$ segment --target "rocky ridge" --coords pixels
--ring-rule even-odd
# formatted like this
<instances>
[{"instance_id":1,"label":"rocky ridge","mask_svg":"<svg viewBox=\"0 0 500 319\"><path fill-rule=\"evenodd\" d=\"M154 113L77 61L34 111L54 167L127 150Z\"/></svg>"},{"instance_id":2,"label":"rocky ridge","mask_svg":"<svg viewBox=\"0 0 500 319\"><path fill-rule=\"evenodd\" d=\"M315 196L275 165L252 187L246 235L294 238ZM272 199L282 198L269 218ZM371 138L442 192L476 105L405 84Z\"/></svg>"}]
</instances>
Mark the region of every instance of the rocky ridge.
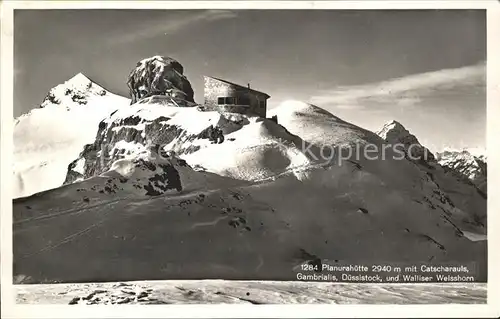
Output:
<instances>
[{"instance_id":1,"label":"rocky ridge","mask_svg":"<svg viewBox=\"0 0 500 319\"><path fill-rule=\"evenodd\" d=\"M189 154L194 152L213 143L223 142L214 138L214 134L227 134L240 128L249 121L246 117L235 114L227 115L216 112L198 112L196 108L180 109L174 105L169 105L142 103L137 103L131 106L120 109L113 113L107 118L100 122L94 143L85 145L78 158L69 164L65 184L70 183L101 174L109 169L113 162L136 154L150 147L160 147L159 153L173 152L178 155Z\"/></svg>"}]
</instances>

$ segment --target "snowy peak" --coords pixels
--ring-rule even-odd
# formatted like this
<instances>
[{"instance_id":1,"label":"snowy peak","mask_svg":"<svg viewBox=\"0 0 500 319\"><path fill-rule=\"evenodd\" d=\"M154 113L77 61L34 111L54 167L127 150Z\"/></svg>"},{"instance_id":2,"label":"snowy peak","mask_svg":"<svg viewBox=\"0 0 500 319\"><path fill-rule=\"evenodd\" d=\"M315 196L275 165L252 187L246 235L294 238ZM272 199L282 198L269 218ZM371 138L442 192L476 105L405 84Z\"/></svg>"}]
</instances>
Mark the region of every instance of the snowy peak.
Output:
<instances>
[{"instance_id":1,"label":"snowy peak","mask_svg":"<svg viewBox=\"0 0 500 319\"><path fill-rule=\"evenodd\" d=\"M427 160L434 161L434 156L428 149L421 145L416 136L412 134L399 122L395 120L391 121L386 123L383 127L377 134L387 142L393 144L403 144L406 150L409 151L414 158L424 158Z\"/></svg>"},{"instance_id":2,"label":"snowy peak","mask_svg":"<svg viewBox=\"0 0 500 319\"><path fill-rule=\"evenodd\" d=\"M70 84L74 86L81 86L86 85L90 82L92 82L88 77L83 74L83 73L80 72L74 76L70 79L66 81L65 82L65 83Z\"/></svg>"},{"instance_id":3,"label":"snowy peak","mask_svg":"<svg viewBox=\"0 0 500 319\"><path fill-rule=\"evenodd\" d=\"M391 121L386 123L383 127L377 134L384 139L389 142L396 142L407 141L411 140L418 143L418 139L413 135L399 122L395 120L391 120Z\"/></svg>"},{"instance_id":4,"label":"snowy peak","mask_svg":"<svg viewBox=\"0 0 500 319\"><path fill-rule=\"evenodd\" d=\"M39 107L44 108L53 105L59 105L69 109L73 106L80 105L84 105L88 103L89 98L99 96L104 96L111 93L92 81L82 73L78 73L70 79L59 85L51 89Z\"/></svg>"},{"instance_id":5,"label":"snowy peak","mask_svg":"<svg viewBox=\"0 0 500 319\"><path fill-rule=\"evenodd\" d=\"M67 81L52 88L38 108L34 108L29 112L20 116L14 120L14 160L15 164L14 197L28 196L34 193L61 186L64 181L68 165L77 157L84 145L94 142L99 122L113 111L131 104L129 99L111 93L100 86L81 73L78 73Z\"/></svg>"}]
</instances>

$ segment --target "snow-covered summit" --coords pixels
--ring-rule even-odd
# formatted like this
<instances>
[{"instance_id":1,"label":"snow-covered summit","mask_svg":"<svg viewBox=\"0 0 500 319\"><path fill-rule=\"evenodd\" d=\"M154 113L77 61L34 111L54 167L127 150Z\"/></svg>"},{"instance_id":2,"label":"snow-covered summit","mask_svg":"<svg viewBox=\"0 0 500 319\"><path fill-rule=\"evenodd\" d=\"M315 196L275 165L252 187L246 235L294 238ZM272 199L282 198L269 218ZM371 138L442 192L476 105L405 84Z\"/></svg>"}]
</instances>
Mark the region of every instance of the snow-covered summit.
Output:
<instances>
[{"instance_id":1,"label":"snow-covered summit","mask_svg":"<svg viewBox=\"0 0 500 319\"><path fill-rule=\"evenodd\" d=\"M80 105L88 104L90 99L107 95L111 95L116 96L89 79L89 78L82 73L78 73L70 79L59 85L51 89L39 107L44 108L50 106L57 106L64 107L67 109Z\"/></svg>"},{"instance_id":2,"label":"snow-covered summit","mask_svg":"<svg viewBox=\"0 0 500 319\"><path fill-rule=\"evenodd\" d=\"M391 144L402 144L407 152L411 152L412 157L415 158L423 159L426 161L434 161L434 155L425 147L420 143L416 136L412 134L399 122L395 120L391 120L384 125L381 130L376 133L387 142Z\"/></svg>"},{"instance_id":3,"label":"snow-covered summit","mask_svg":"<svg viewBox=\"0 0 500 319\"><path fill-rule=\"evenodd\" d=\"M399 122L395 120L392 120L386 123L385 123L381 130L377 134L384 139L389 142L395 142L416 143L420 144L417 138L412 134Z\"/></svg>"},{"instance_id":4,"label":"snow-covered summit","mask_svg":"<svg viewBox=\"0 0 500 319\"><path fill-rule=\"evenodd\" d=\"M67 167L78 154L83 146L94 141L99 122L118 108L129 105L129 99L113 94L92 81L82 73L78 73L70 79L50 90L40 106L14 120L14 197L28 196L34 193L61 186L64 181Z\"/></svg>"},{"instance_id":5,"label":"snow-covered summit","mask_svg":"<svg viewBox=\"0 0 500 319\"><path fill-rule=\"evenodd\" d=\"M383 132L388 133L389 131L396 132L408 132L404 126L399 122L395 120L391 120L387 122L386 122L380 132Z\"/></svg>"},{"instance_id":6,"label":"snow-covered summit","mask_svg":"<svg viewBox=\"0 0 500 319\"><path fill-rule=\"evenodd\" d=\"M90 82L92 82L87 76L80 72L65 82L64 84L73 86L74 88L79 87L88 86ZM96 83L91 84L92 85Z\"/></svg>"}]
</instances>

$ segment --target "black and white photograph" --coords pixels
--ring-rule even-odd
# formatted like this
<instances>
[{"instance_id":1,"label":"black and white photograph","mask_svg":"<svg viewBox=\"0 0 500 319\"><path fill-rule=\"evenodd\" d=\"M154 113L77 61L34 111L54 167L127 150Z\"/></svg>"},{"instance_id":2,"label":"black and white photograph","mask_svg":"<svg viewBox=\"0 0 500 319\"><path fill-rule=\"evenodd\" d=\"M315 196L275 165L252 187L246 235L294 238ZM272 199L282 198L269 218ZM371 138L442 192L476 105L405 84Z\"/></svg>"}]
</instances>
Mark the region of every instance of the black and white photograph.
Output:
<instances>
[{"instance_id":1,"label":"black and white photograph","mask_svg":"<svg viewBox=\"0 0 500 319\"><path fill-rule=\"evenodd\" d=\"M268 8L264 5L215 7L166 4L159 8L51 8L15 8L15 1L5 1L12 9L12 104L9 118L2 117L2 141L10 139L10 148L2 146L2 161L9 159L6 176L2 177L2 203L8 187L11 219L8 225L13 251L2 249L2 269L7 262L13 273L2 272L3 286L11 282L15 305L66 305L70 316L78 315L75 306L110 305L244 304L249 306L294 304L371 305L486 305L490 297L487 285L491 277L487 169L494 137L488 136L487 85L488 49L487 10L475 7L458 9L350 8Z\"/></svg>"}]
</instances>

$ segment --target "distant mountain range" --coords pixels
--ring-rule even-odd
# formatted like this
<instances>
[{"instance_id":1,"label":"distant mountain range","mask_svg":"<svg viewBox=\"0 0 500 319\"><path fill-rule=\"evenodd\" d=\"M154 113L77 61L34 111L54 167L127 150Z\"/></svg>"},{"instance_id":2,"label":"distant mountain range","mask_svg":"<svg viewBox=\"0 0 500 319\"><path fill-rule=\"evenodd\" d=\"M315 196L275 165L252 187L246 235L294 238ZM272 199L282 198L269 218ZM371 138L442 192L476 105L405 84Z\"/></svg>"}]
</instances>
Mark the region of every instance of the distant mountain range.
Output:
<instances>
[{"instance_id":1,"label":"distant mountain range","mask_svg":"<svg viewBox=\"0 0 500 319\"><path fill-rule=\"evenodd\" d=\"M487 154L480 155L476 152L472 153L471 151L467 150L456 151L450 150L446 150L437 154L437 158L440 165L444 167L453 173L464 178L465 181L472 181L479 189L485 193L487 193Z\"/></svg>"}]
</instances>

